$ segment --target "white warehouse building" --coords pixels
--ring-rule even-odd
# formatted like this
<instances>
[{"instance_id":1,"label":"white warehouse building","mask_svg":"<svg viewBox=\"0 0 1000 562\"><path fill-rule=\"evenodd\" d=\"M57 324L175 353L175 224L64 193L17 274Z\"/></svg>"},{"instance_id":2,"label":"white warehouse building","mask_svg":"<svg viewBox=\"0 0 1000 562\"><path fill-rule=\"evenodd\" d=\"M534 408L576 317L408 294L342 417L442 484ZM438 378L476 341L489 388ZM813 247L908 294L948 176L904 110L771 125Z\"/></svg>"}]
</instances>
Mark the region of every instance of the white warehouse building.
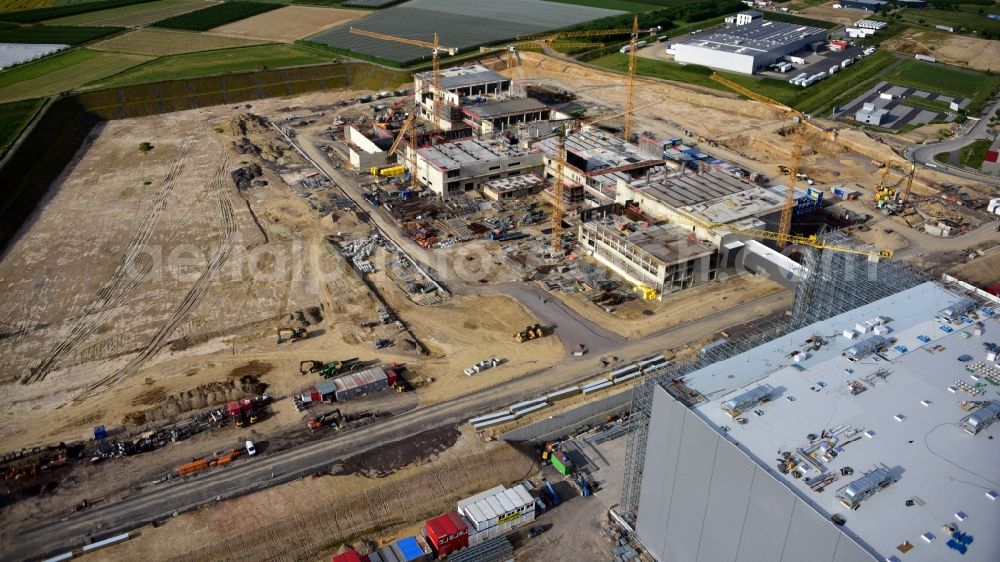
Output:
<instances>
[{"instance_id":1,"label":"white warehouse building","mask_svg":"<svg viewBox=\"0 0 1000 562\"><path fill-rule=\"evenodd\" d=\"M717 69L747 74L754 74L788 56L810 48L814 44L828 40L828 31L816 27L773 21L765 21L758 12L745 12L738 16L734 27L696 36L671 46L676 62L701 65Z\"/></svg>"}]
</instances>

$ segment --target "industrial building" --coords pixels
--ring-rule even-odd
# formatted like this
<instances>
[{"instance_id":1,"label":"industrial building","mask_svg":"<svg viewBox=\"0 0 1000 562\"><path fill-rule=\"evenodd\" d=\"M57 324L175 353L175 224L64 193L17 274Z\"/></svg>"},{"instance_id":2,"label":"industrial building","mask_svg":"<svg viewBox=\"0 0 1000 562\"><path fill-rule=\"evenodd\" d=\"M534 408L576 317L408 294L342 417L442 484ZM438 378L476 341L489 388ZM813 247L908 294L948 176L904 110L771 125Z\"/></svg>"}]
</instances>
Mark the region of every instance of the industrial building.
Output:
<instances>
[{"instance_id":1,"label":"industrial building","mask_svg":"<svg viewBox=\"0 0 1000 562\"><path fill-rule=\"evenodd\" d=\"M481 65L476 64L445 69L440 70L440 93L433 91L433 72L415 73L414 78L418 116L433 123L447 131L454 129L467 127L461 107L471 100L484 101L488 99L501 100L511 97L511 80ZM435 104L439 99L442 106L435 110Z\"/></svg>"},{"instance_id":2,"label":"industrial building","mask_svg":"<svg viewBox=\"0 0 1000 562\"><path fill-rule=\"evenodd\" d=\"M521 484L509 489L499 486L457 502L457 511L468 523L466 532L469 546L474 546L535 520L535 500Z\"/></svg>"},{"instance_id":3,"label":"industrial building","mask_svg":"<svg viewBox=\"0 0 1000 562\"><path fill-rule=\"evenodd\" d=\"M863 10L874 12L888 5L888 2L884 0L840 0L839 3L843 8Z\"/></svg>"},{"instance_id":4,"label":"industrial building","mask_svg":"<svg viewBox=\"0 0 1000 562\"><path fill-rule=\"evenodd\" d=\"M717 252L715 246L690 238L688 229L672 225L654 225L630 233L605 222L592 221L582 223L579 227L578 237L580 246L598 261L634 285L644 285L653 289L660 295L681 291L716 279Z\"/></svg>"},{"instance_id":5,"label":"industrial building","mask_svg":"<svg viewBox=\"0 0 1000 562\"><path fill-rule=\"evenodd\" d=\"M483 194L487 198L496 201L505 201L523 198L541 192L544 188L544 182L541 177L535 174L527 174L517 176L497 179L486 182L482 187Z\"/></svg>"},{"instance_id":6,"label":"industrial building","mask_svg":"<svg viewBox=\"0 0 1000 562\"><path fill-rule=\"evenodd\" d=\"M855 120L861 123L870 125L881 126L885 121L889 114L889 110L882 106L885 104L878 104L874 102L865 102L862 107L855 114Z\"/></svg>"},{"instance_id":7,"label":"industrial building","mask_svg":"<svg viewBox=\"0 0 1000 562\"><path fill-rule=\"evenodd\" d=\"M664 172L666 162L662 157L648 152L598 129L586 128L566 136L566 159L563 168L564 183L568 185L580 185L585 187L590 195L602 203L609 203L614 201L618 181L631 181L648 173ZM543 153L545 179L552 179L556 173L556 153L557 139L553 137L537 142L534 146Z\"/></svg>"},{"instance_id":8,"label":"industrial building","mask_svg":"<svg viewBox=\"0 0 1000 562\"><path fill-rule=\"evenodd\" d=\"M506 130L521 123L528 123L536 121L548 120L552 112L550 108L539 101L532 98L514 98L506 100L462 106L466 123L479 135L488 135Z\"/></svg>"},{"instance_id":9,"label":"industrial building","mask_svg":"<svg viewBox=\"0 0 1000 562\"><path fill-rule=\"evenodd\" d=\"M898 262L869 263L863 256L829 251L805 254L790 316L758 323L754 330L686 362L677 363L633 390L632 419L638 428L629 435L621 512L652 559L663 561L723 561L727 560L936 562L946 560L994 561L1000 557L1000 451L990 441L1000 434L994 389L1000 384L1000 368L983 344L1000 332L1000 300L987 300L984 292L970 298L963 289L925 281L922 274ZM839 233L830 241L849 244ZM946 315L960 305L965 313Z\"/></svg>"},{"instance_id":10,"label":"industrial building","mask_svg":"<svg viewBox=\"0 0 1000 562\"><path fill-rule=\"evenodd\" d=\"M759 12L745 12L737 15L736 26L704 34L699 34L671 45L669 48L678 63L695 64L745 74L754 74L776 63L783 57L811 49L817 44L827 41L828 31L820 28L775 21L765 21Z\"/></svg>"},{"instance_id":11,"label":"industrial building","mask_svg":"<svg viewBox=\"0 0 1000 562\"><path fill-rule=\"evenodd\" d=\"M481 184L492 180L532 173L542 173L542 153L535 150L522 150L503 139L469 139L416 149L416 173L419 181L445 200L479 188Z\"/></svg>"}]
</instances>

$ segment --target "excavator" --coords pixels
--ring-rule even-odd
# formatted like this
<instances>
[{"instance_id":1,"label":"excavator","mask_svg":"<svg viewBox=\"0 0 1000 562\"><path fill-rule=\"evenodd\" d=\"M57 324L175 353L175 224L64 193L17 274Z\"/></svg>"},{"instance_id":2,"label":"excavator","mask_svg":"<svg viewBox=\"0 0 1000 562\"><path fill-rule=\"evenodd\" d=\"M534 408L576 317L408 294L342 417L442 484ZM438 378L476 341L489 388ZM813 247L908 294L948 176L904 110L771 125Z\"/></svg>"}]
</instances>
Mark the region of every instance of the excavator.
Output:
<instances>
[{"instance_id":1,"label":"excavator","mask_svg":"<svg viewBox=\"0 0 1000 562\"><path fill-rule=\"evenodd\" d=\"M279 344L289 341L295 341L306 338L308 335L307 329L303 328L279 327L281 328L277 328L277 336L276 343Z\"/></svg>"}]
</instances>

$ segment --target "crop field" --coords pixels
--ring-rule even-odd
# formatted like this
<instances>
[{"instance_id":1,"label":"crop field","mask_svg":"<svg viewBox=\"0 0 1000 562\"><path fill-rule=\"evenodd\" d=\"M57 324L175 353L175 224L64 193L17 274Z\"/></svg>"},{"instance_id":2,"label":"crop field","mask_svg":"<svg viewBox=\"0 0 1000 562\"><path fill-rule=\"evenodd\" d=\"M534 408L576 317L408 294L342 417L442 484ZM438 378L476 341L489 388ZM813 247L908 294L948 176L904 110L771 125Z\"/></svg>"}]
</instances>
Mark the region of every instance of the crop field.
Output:
<instances>
[{"instance_id":1,"label":"crop field","mask_svg":"<svg viewBox=\"0 0 1000 562\"><path fill-rule=\"evenodd\" d=\"M0 156L4 155L9 147L14 141L22 129L28 122L42 103L42 100L35 99L10 103L0 104Z\"/></svg>"},{"instance_id":2,"label":"crop field","mask_svg":"<svg viewBox=\"0 0 1000 562\"><path fill-rule=\"evenodd\" d=\"M51 95L76 89L88 81L110 76L147 61L150 57L128 54L102 52L86 50L77 50L8 71L0 74L0 102L11 101Z\"/></svg>"},{"instance_id":3,"label":"crop field","mask_svg":"<svg viewBox=\"0 0 1000 562\"><path fill-rule=\"evenodd\" d=\"M290 41L314 34L339 24L353 20L369 13L361 10L351 10L310 6L288 6L215 28L211 31L233 35L278 41Z\"/></svg>"},{"instance_id":4,"label":"crop field","mask_svg":"<svg viewBox=\"0 0 1000 562\"><path fill-rule=\"evenodd\" d=\"M92 41L120 32L122 28L112 27L41 26L29 26L16 28L0 29L0 43L21 43L78 45Z\"/></svg>"},{"instance_id":5,"label":"crop field","mask_svg":"<svg viewBox=\"0 0 1000 562\"><path fill-rule=\"evenodd\" d=\"M153 56L162 56L256 45L262 42L249 39L217 36L198 33L171 30L148 28L141 28L89 46L94 50L119 52Z\"/></svg>"},{"instance_id":6,"label":"crop field","mask_svg":"<svg viewBox=\"0 0 1000 562\"><path fill-rule=\"evenodd\" d=\"M354 21L351 25L360 29L423 40L432 40L434 32L439 32L442 45L463 50L484 44L512 38L520 34L543 32L622 13L617 11L536 0L507 0L503 2L492 0L467 0L457 3L446 0L413 0L404 4L380 11ZM346 24L309 37L310 41L325 44L338 49L352 51L401 63L418 60L430 56L426 49L364 37L350 33Z\"/></svg>"},{"instance_id":7,"label":"crop field","mask_svg":"<svg viewBox=\"0 0 1000 562\"><path fill-rule=\"evenodd\" d=\"M135 4L65 17L45 22L49 24L70 25L92 25L132 27L146 25L157 21L203 8L211 3L204 0L157 0L157 1Z\"/></svg>"},{"instance_id":8,"label":"crop field","mask_svg":"<svg viewBox=\"0 0 1000 562\"><path fill-rule=\"evenodd\" d=\"M44 8L54 5L52 0L0 0L0 13L31 9Z\"/></svg>"},{"instance_id":9,"label":"crop field","mask_svg":"<svg viewBox=\"0 0 1000 562\"><path fill-rule=\"evenodd\" d=\"M344 6L355 7L368 8L375 9L388 7L402 2L406 0L350 0L343 3Z\"/></svg>"},{"instance_id":10,"label":"crop field","mask_svg":"<svg viewBox=\"0 0 1000 562\"><path fill-rule=\"evenodd\" d=\"M114 76L108 73L88 83L88 87L99 88L207 76L225 73L251 71L261 67L276 68L330 62L330 57L305 49L291 45L264 45L230 49L223 51L211 51L176 55L161 58Z\"/></svg>"},{"instance_id":11,"label":"crop field","mask_svg":"<svg viewBox=\"0 0 1000 562\"><path fill-rule=\"evenodd\" d=\"M156 27L194 31L204 31L272 10L280 8L281 4L250 2L232 2L228 3L218 4L192 12L157 21L151 25Z\"/></svg>"},{"instance_id":12,"label":"crop field","mask_svg":"<svg viewBox=\"0 0 1000 562\"><path fill-rule=\"evenodd\" d=\"M943 94L970 98L969 111L974 112L1000 87L1000 78L977 72L951 68L938 64L928 63L910 59L896 66L884 75L883 79L895 84Z\"/></svg>"},{"instance_id":13,"label":"crop field","mask_svg":"<svg viewBox=\"0 0 1000 562\"><path fill-rule=\"evenodd\" d=\"M601 8L617 10L626 12L639 13L646 12L662 8L662 5L656 5L649 3L627 0L548 0L546 1L561 3Z\"/></svg>"},{"instance_id":14,"label":"crop field","mask_svg":"<svg viewBox=\"0 0 1000 562\"><path fill-rule=\"evenodd\" d=\"M982 5L957 4L943 9L904 9L899 12L903 21L907 23L932 27L936 25L942 25L954 27L956 32L965 33L976 31L979 36L989 39L1000 39L1000 21L990 19L986 17L985 13L999 13L998 8L991 6L984 9ZM979 13L982 8L984 13Z\"/></svg>"},{"instance_id":15,"label":"crop field","mask_svg":"<svg viewBox=\"0 0 1000 562\"><path fill-rule=\"evenodd\" d=\"M68 16L134 4L147 2L151 0L99 0L91 2L79 2L68 4L59 4L2 15L2 20L23 23L34 23Z\"/></svg>"}]
</instances>

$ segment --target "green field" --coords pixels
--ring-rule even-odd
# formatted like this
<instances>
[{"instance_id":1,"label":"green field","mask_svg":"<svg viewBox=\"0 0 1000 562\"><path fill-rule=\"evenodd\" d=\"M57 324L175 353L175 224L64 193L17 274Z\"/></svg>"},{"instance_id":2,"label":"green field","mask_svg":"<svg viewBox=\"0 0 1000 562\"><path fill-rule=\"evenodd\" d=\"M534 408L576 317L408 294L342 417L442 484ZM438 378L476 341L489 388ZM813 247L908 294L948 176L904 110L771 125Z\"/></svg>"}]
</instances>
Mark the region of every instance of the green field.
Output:
<instances>
[{"instance_id":1,"label":"green field","mask_svg":"<svg viewBox=\"0 0 1000 562\"><path fill-rule=\"evenodd\" d=\"M0 73L0 102L18 100L52 95L76 89L86 82L119 73L129 68L150 60L150 57L128 54L101 52L79 49Z\"/></svg>"},{"instance_id":2,"label":"green field","mask_svg":"<svg viewBox=\"0 0 1000 562\"><path fill-rule=\"evenodd\" d=\"M0 14L0 19L22 23L33 23L83 13L126 5L147 2L151 0L101 0L92 2L84 2L26 10L5 14Z\"/></svg>"},{"instance_id":3,"label":"green field","mask_svg":"<svg viewBox=\"0 0 1000 562\"><path fill-rule=\"evenodd\" d=\"M810 88L803 88L791 85L782 80L721 72L723 76L762 95L779 101L806 113L815 114L826 113L838 98L847 98L846 92L853 92L863 78L877 78L879 72L895 60L889 52L878 51L866 59ZM637 58L637 72L642 75L692 84L727 92L729 89L711 80L712 69L695 65L684 65L643 58ZM614 53L590 61L590 63L624 72L627 68L627 56L619 53Z\"/></svg>"},{"instance_id":4,"label":"green field","mask_svg":"<svg viewBox=\"0 0 1000 562\"><path fill-rule=\"evenodd\" d=\"M985 158L985 154L989 149L992 143L990 140L981 140L975 141L969 145L962 148L960 152L959 159L960 163L966 166L977 169L981 166Z\"/></svg>"},{"instance_id":5,"label":"green field","mask_svg":"<svg viewBox=\"0 0 1000 562\"><path fill-rule=\"evenodd\" d=\"M26 125L43 102L40 98L9 103L0 104L0 156L5 154L10 145L14 142L22 129Z\"/></svg>"},{"instance_id":6,"label":"green field","mask_svg":"<svg viewBox=\"0 0 1000 562\"><path fill-rule=\"evenodd\" d=\"M188 78L193 78L231 72L240 72L256 70L261 65L271 68L276 68L330 62L333 57L324 55L308 49L286 44L274 44L221 50L162 57L113 76L104 73L105 78L94 80L88 83L87 87L102 88Z\"/></svg>"},{"instance_id":7,"label":"green field","mask_svg":"<svg viewBox=\"0 0 1000 562\"><path fill-rule=\"evenodd\" d=\"M131 27L145 25L167 18L203 8L208 4L205 0L158 0L150 2L85 13L47 21L46 24L65 25L91 25Z\"/></svg>"},{"instance_id":8,"label":"green field","mask_svg":"<svg viewBox=\"0 0 1000 562\"><path fill-rule=\"evenodd\" d=\"M958 69L938 64L909 59L894 67L884 74L883 79L898 85L912 87L931 92L970 98L969 112L975 114L1000 84L1000 78L983 73Z\"/></svg>"},{"instance_id":9,"label":"green field","mask_svg":"<svg viewBox=\"0 0 1000 562\"><path fill-rule=\"evenodd\" d=\"M193 31L204 31L282 7L282 4L254 2L230 2L228 3L218 4L192 12L160 20L152 24L155 27Z\"/></svg>"},{"instance_id":10,"label":"green field","mask_svg":"<svg viewBox=\"0 0 1000 562\"><path fill-rule=\"evenodd\" d=\"M784 22L802 25L806 25L828 29L840 26L841 23L822 20L818 20L789 14L773 12L767 12L764 18L766 20Z\"/></svg>"},{"instance_id":11,"label":"green field","mask_svg":"<svg viewBox=\"0 0 1000 562\"><path fill-rule=\"evenodd\" d=\"M89 42L120 32L123 28L111 27L85 27L63 26L27 26L23 27L0 29L0 43L37 43L77 45Z\"/></svg>"}]
</instances>

